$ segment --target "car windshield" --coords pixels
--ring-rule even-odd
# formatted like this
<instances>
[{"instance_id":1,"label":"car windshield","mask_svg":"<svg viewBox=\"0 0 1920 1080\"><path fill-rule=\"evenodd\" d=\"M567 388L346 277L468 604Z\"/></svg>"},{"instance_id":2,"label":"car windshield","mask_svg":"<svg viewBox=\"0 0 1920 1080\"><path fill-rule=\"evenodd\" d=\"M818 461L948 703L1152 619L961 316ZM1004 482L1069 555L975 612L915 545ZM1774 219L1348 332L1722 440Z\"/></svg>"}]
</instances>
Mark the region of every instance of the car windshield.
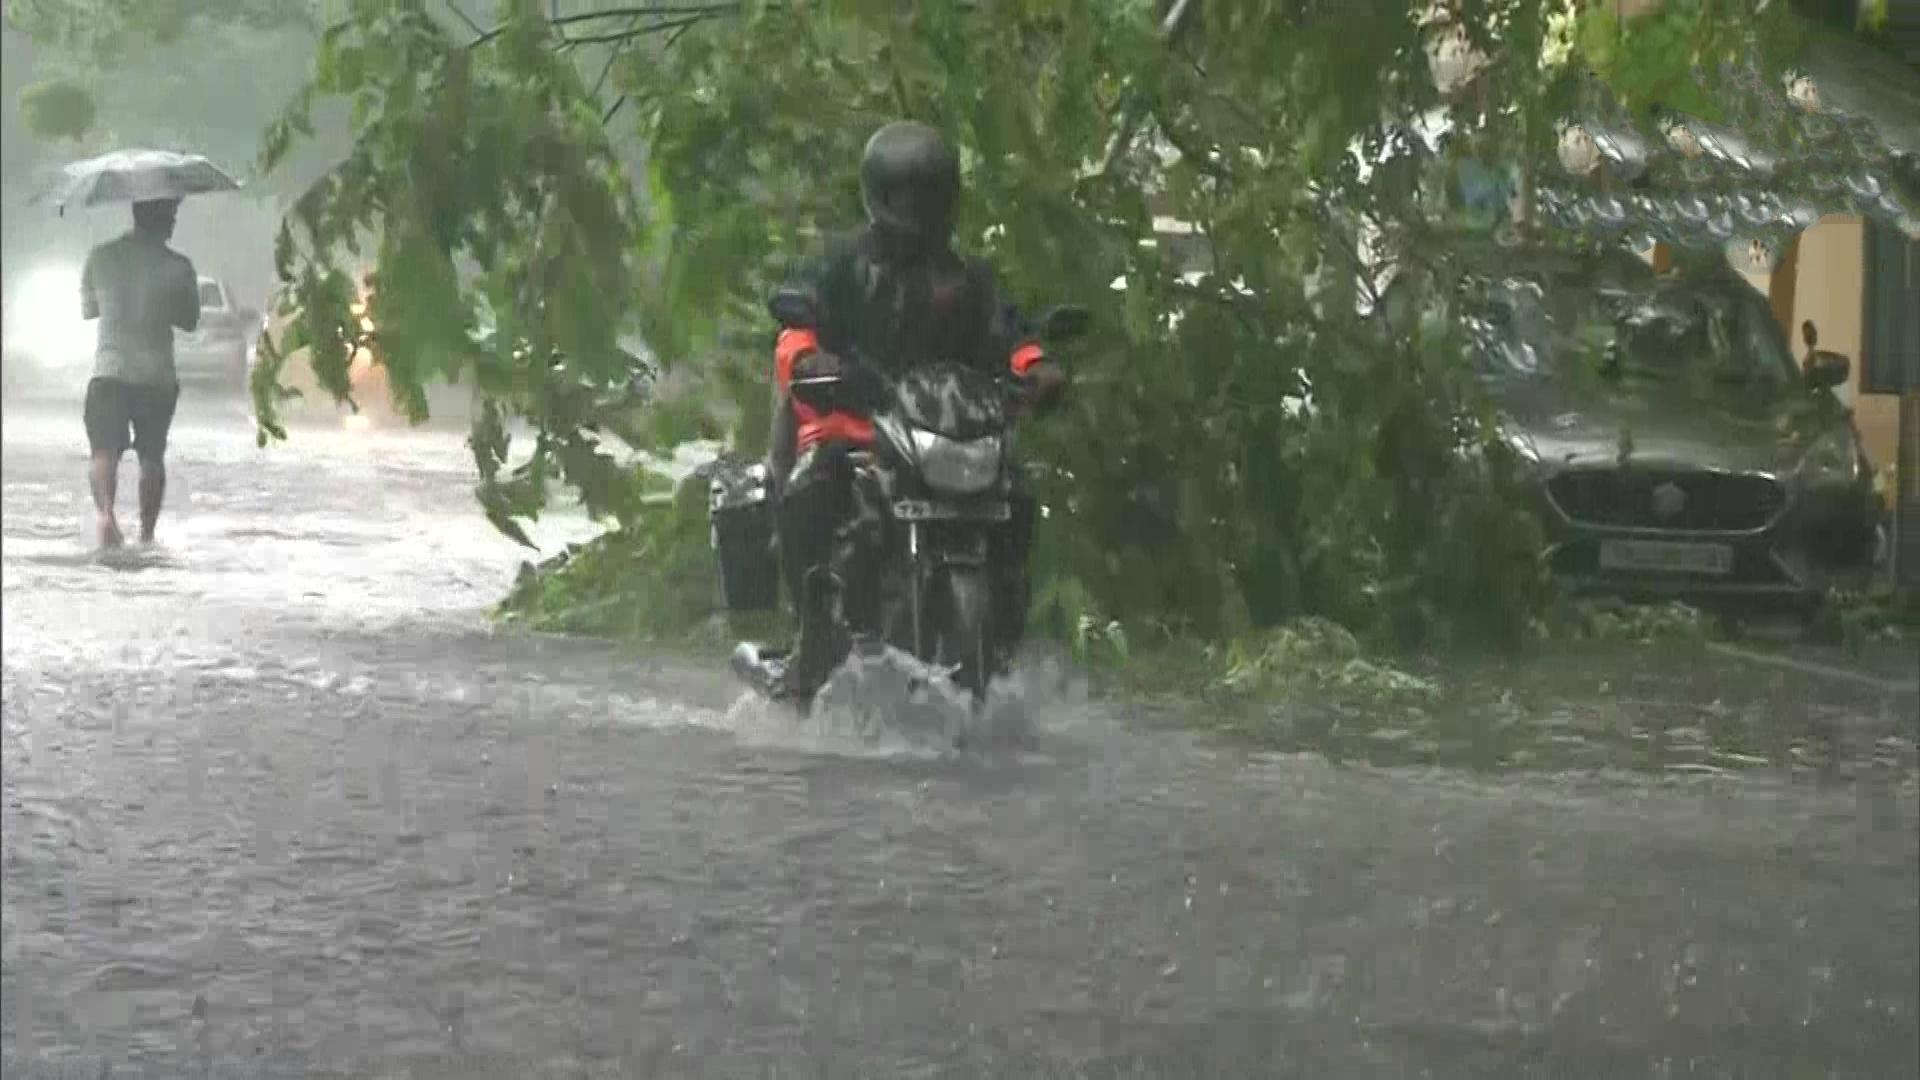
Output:
<instances>
[{"instance_id":1,"label":"car windshield","mask_svg":"<svg viewBox=\"0 0 1920 1080\"><path fill-rule=\"evenodd\" d=\"M199 304L204 309L219 309L225 306L219 283L211 281L201 281L199 285Z\"/></svg>"},{"instance_id":2,"label":"car windshield","mask_svg":"<svg viewBox=\"0 0 1920 1080\"><path fill-rule=\"evenodd\" d=\"M1484 313L1466 319L1480 370L1490 376L1538 378L1575 374L1580 367L1659 381L1704 378L1717 383L1786 384L1797 372L1783 336L1762 297L1741 295L1736 289L1695 287L1643 288L1543 288L1536 282L1511 277L1488 288Z\"/></svg>"}]
</instances>

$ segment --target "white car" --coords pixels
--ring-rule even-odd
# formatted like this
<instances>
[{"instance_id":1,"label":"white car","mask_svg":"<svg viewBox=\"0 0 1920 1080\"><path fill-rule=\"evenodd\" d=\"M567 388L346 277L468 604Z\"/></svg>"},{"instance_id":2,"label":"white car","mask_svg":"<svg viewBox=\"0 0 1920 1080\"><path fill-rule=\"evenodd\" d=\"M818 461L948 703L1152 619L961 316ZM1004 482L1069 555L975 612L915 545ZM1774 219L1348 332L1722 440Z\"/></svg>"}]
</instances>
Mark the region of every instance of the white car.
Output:
<instances>
[{"instance_id":1,"label":"white car","mask_svg":"<svg viewBox=\"0 0 1920 1080\"><path fill-rule=\"evenodd\" d=\"M203 275L198 282L201 311L196 330L176 333L175 358L177 376L181 383L245 391L249 374L249 351L260 328L260 314L238 305L226 283Z\"/></svg>"}]
</instances>

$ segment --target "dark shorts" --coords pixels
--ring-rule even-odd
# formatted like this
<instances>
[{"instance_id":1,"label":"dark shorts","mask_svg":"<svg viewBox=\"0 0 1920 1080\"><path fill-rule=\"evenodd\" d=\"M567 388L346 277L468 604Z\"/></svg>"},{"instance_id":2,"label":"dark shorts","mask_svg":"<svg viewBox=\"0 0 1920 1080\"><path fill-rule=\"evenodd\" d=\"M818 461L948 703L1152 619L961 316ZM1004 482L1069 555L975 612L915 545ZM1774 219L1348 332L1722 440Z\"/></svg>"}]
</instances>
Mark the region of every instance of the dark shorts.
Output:
<instances>
[{"instance_id":1,"label":"dark shorts","mask_svg":"<svg viewBox=\"0 0 1920 1080\"><path fill-rule=\"evenodd\" d=\"M84 408L84 418L91 451L119 456L131 447L142 461L158 461L163 458L179 395L178 386L135 383L109 378L95 378L88 384Z\"/></svg>"}]
</instances>

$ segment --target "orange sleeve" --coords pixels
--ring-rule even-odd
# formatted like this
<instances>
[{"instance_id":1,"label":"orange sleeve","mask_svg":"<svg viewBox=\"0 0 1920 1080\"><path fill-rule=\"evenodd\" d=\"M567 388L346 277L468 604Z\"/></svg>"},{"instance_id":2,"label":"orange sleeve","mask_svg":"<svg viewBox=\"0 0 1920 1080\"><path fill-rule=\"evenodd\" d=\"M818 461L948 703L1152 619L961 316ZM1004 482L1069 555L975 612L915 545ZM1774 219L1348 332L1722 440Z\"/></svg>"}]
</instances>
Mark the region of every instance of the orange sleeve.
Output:
<instances>
[{"instance_id":1,"label":"orange sleeve","mask_svg":"<svg viewBox=\"0 0 1920 1080\"><path fill-rule=\"evenodd\" d=\"M788 328L781 331L777 340L775 352L776 372L776 385L783 390L791 384L793 365L803 356L818 350L818 337L814 330L803 328Z\"/></svg>"},{"instance_id":2,"label":"orange sleeve","mask_svg":"<svg viewBox=\"0 0 1920 1080\"><path fill-rule=\"evenodd\" d=\"M1044 353L1039 345L1029 342L1018 346L1010 356L1010 367L1015 375L1024 376L1036 365L1044 359Z\"/></svg>"}]
</instances>

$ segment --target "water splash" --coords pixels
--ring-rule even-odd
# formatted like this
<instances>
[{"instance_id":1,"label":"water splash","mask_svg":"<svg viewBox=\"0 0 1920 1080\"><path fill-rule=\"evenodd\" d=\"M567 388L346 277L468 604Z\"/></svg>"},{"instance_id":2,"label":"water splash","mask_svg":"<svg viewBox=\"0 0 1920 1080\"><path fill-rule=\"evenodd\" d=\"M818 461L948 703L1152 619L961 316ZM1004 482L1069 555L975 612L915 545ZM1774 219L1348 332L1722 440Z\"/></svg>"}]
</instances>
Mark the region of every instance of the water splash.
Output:
<instances>
[{"instance_id":1,"label":"water splash","mask_svg":"<svg viewBox=\"0 0 1920 1080\"><path fill-rule=\"evenodd\" d=\"M1031 656L991 684L983 702L976 706L970 695L908 654L889 648L851 657L822 687L808 716L745 691L728 712L725 726L753 741L866 757L933 759L962 754L992 756L1033 750L1043 735L1087 700L1086 683L1065 662L1051 657Z\"/></svg>"}]
</instances>

